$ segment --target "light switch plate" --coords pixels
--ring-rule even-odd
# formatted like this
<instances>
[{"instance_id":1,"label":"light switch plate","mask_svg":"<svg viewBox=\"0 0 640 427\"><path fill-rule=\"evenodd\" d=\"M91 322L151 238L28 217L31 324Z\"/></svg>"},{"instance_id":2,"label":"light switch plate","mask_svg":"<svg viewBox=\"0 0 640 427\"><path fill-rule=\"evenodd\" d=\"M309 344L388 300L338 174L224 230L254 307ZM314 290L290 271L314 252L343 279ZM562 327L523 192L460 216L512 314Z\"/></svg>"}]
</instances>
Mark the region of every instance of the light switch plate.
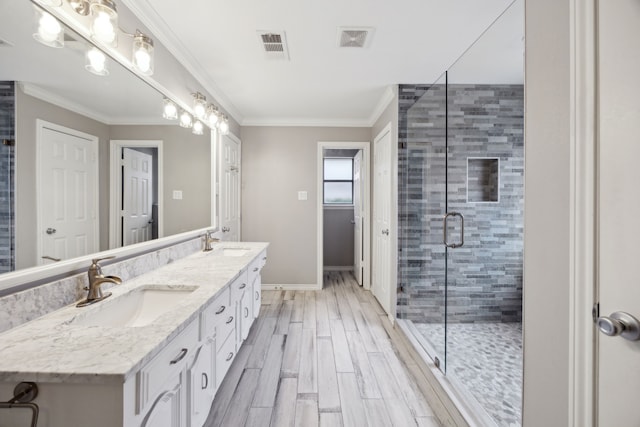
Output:
<instances>
[{"instance_id":1,"label":"light switch plate","mask_svg":"<svg viewBox=\"0 0 640 427\"><path fill-rule=\"evenodd\" d=\"M182 200L183 196L182 191L180 190L174 190L173 193L173 199L176 200Z\"/></svg>"},{"instance_id":2,"label":"light switch plate","mask_svg":"<svg viewBox=\"0 0 640 427\"><path fill-rule=\"evenodd\" d=\"M298 194L298 199L299 201L303 201L308 199L308 196L307 191L299 191Z\"/></svg>"}]
</instances>

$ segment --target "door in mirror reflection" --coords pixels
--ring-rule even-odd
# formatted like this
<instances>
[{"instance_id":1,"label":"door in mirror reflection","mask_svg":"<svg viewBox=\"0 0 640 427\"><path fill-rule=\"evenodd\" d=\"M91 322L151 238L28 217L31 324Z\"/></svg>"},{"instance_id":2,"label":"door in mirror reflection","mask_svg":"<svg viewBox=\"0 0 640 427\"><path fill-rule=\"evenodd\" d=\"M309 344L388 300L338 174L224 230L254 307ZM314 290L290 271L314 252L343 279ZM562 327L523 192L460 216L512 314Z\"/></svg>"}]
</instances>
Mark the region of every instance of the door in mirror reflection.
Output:
<instances>
[{"instance_id":1,"label":"door in mirror reflection","mask_svg":"<svg viewBox=\"0 0 640 427\"><path fill-rule=\"evenodd\" d=\"M123 207L122 211L123 225L123 245L145 242L152 239L152 225L154 221L152 216L153 194L153 156L130 148L123 148L123 157L122 178L124 183L123 194Z\"/></svg>"},{"instance_id":2,"label":"door in mirror reflection","mask_svg":"<svg viewBox=\"0 0 640 427\"><path fill-rule=\"evenodd\" d=\"M226 241L240 241L240 235L240 144L240 140L230 134L222 136L221 152L221 191L220 198L222 239Z\"/></svg>"},{"instance_id":3,"label":"door in mirror reflection","mask_svg":"<svg viewBox=\"0 0 640 427\"><path fill-rule=\"evenodd\" d=\"M44 264L89 254L98 251L98 227L97 210L98 178L97 155L98 138L67 128L39 121L38 146L39 159L38 224L40 240L38 259L40 264Z\"/></svg>"}]
</instances>

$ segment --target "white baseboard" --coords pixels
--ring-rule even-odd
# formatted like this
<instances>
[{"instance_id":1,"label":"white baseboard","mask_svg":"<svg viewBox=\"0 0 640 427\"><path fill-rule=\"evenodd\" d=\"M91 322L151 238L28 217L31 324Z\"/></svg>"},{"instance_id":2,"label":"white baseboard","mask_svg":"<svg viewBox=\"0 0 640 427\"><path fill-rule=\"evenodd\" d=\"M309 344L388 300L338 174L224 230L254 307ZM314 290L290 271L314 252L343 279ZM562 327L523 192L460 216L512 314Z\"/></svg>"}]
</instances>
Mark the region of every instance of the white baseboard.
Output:
<instances>
[{"instance_id":1,"label":"white baseboard","mask_svg":"<svg viewBox=\"0 0 640 427\"><path fill-rule=\"evenodd\" d=\"M353 266L324 266L323 269L325 272L328 271L353 271Z\"/></svg>"},{"instance_id":2,"label":"white baseboard","mask_svg":"<svg viewBox=\"0 0 640 427\"><path fill-rule=\"evenodd\" d=\"M321 290L323 286L315 284L262 284L261 286L263 290L273 290L296 291L302 291Z\"/></svg>"}]
</instances>

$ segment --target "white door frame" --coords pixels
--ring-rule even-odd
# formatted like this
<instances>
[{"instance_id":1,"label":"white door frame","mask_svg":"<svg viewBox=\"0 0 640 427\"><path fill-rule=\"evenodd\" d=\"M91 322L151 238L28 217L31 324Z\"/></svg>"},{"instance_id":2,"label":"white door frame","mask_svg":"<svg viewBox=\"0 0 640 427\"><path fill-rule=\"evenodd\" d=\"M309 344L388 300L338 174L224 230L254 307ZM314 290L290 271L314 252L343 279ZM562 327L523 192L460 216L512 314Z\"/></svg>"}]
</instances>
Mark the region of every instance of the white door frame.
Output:
<instances>
[{"instance_id":1,"label":"white door frame","mask_svg":"<svg viewBox=\"0 0 640 427\"><path fill-rule=\"evenodd\" d=\"M158 163L157 180L158 202L158 238L164 237L163 169L163 140L110 140L109 193L109 249L118 248L118 237L121 232L120 212L118 200L121 198L122 179L120 166L121 164L119 155L122 149L127 147L132 148L157 148Z\"/></svg>"},{"instance_id":2,"label":"white door frame","mask_svg":"<svg viewBox=\"0 0 640 427\"><path fill-rule=\"evenodd\" d=\"M323 210L324 206L323 195L323 161L325 149L360 149L363 153L362 165L363 173L361 173L364 189L362 197L363 210L365 214L362 229L364 243L363 248L364 257L363 264L363 287L370 290L371 278L370 263L371 245L370 241L371 213L370 201L371 199L371 193L370 142L318 142L317 153L317 199L316 203L317 209L317 283L315 289L320 290L323 286L324 261L323 257L324 239L324 231L323 222L324 214Z\"/></svg>"},{"instance_id":3,"label":"white door frame","mask_svg":"<svg viewBox=\"0 0 640 427\"><path fill-rule=\"evenodd\" d=\"M87 189L97 195L94 200L95 221L94 230L96 253L100 248L99 223L100 225L99 205L99 137L70 128L52 123L41 119L36 119L36 153L42 153L41 146L43 137L42 133L45 128L77 137L87 140L89 144L93 145L96 155L96 167L94 173L94 189ZM36 206L37 230L37 260L38 266L43 254L43 243L41 206ZM36 183L36 201L40 201L41 196L40 179L40 172L42 169L40 154L36 155L36 169L35 173Z\"/></svg>"}]
</instances>

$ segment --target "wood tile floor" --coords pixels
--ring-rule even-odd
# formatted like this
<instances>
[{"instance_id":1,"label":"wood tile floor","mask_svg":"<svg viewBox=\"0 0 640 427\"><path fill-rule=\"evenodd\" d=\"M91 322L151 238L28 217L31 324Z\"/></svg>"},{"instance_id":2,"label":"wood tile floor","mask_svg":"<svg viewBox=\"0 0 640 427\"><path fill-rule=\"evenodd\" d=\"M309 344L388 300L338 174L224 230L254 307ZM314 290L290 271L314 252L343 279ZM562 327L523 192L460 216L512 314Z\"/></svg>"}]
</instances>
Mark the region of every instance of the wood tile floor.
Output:
<instances>
[{"instance_id":1,"label":"wood tile floor","mask_svg":"<svg viewBox=\"0 0 640 427\"><path fill-rule=\"evenodd\" d=\"M436 427L438 422L407 368L399 358L383 325L388 319L371 293L359 287L350 273L330 272L325 275L324 289L320 291L264 291L260 314L218 391L205 427L275 426L333 427L342 426L413 426Z\"/></svg>"}]
</instances>

